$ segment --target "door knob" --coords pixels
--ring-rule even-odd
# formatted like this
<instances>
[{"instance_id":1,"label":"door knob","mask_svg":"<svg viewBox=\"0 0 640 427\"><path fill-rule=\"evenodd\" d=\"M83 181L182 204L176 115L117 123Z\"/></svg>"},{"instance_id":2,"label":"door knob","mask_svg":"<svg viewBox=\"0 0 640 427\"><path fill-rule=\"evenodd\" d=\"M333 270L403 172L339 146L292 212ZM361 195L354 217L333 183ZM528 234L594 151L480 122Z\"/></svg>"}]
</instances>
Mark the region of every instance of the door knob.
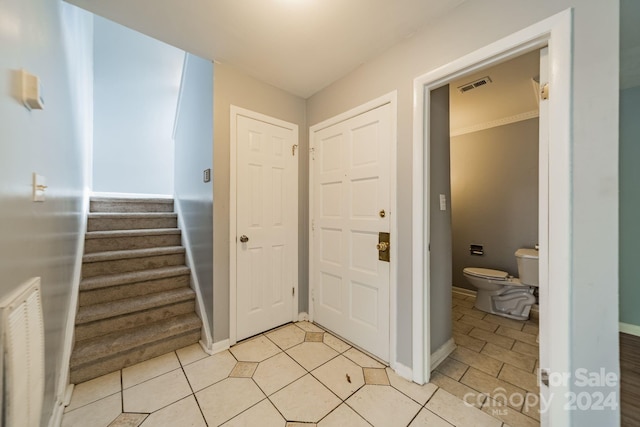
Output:
<instances>
[{"instance_id":1,"label":"door knob","mask_svg":"<svg viewBox=\"0 0 640 427\"><path fill-rule=\"evenodd\" d=\"M243 234L240 238L240 242L245 243L249 241L249 240L248 236L244 235Z\"/></svg>"},{"instance_id":2,"label":"door knob","mask_svg":"<svg viewBox=\"0 0 640 427\"><path fill-rule=\"evenodd\" d=\"M387 251L389 248L389 242L381 242L377 244L376 247L378 251L383 252Z\"/></svg>"}]
</instances>

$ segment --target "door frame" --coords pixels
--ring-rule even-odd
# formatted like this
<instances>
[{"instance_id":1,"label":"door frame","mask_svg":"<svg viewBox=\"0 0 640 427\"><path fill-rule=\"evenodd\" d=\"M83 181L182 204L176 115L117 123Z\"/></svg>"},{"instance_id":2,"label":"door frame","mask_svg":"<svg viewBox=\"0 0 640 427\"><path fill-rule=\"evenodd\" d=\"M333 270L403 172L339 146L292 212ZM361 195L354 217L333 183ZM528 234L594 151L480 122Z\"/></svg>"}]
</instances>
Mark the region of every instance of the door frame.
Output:
<instances>
[{"instance_id":1,"label":"door frame","mask_svg":"<svg viewBox=\"0 0 640 427\"><path fill-rule=\"evenodd\" d=\"M365 113L387 104L391 106L391 129L389 178L390 192L390 246L389 309L389 362L392 369L398 370L397 352L397 252L398 238L397 213L397 91L392 91L382 96L365 103L310 127L309 132L309 155L311 156L315 147L315 133L321 130ZM313 321L314 316L313 299L314 283L313 279L314 263L313 226L314 178L314 162L310 158L309 163L309 272L309 290L308 294L309 320Z\"/></svg>"},{"instance_id":2,"label":"door frame","mask_svg":"<svg viewBox=\"0 0 640 427\"><path fill-rule=\"evenodd\" d=\"M540 342L540 351L547 356L550 372L570 372L571 312L570 296L571 290L571 206L572 93L572 9L568 9L414 79L413 180L413 234L418 237L413 240L413 266L412 277L413 299L413 380L420 384L429 381L431 368L430 327L430 295L428 246L429 238L429 143L430 91L471 73L548 45L551 95L549 99L548 152L539 155L549 163L539 166L541 171L547 165L549 187L540 189L539 197L548 200L548 218L543 215L539 218L541 240L540 261L540 282L548 287L548 300L541 302L540 317L549 320L540 323L542 328L553 323L554 329L548 328L540 335L549 338ZM553 388L554 397L547 415L554 425L570 425L570 411L563 411L570 385L564 384ZM544 239L549 243L545 248Z\"/></svg>"},{"instance_id":3,"label":"door frame","mask_svg":"<svg viewBox=\"0 0 640 427\"><path fill-rule=\"evenodd\" d=\"M230 105L230 112L230 201L229 208L230 212L229 221L229 336L229 346L237 343L237 255L236 251L237 245L237 130L237 118L242 116L291 130L295 137L294 144L299 145L298 125L233 105ZM291 316L291 321L297 321L299 305L298 300L299 291L298 274L299 263L298 244L299 233L298 224L298 215L295 215L293 250L294 257L293 284L295 291ZM294 193L297 210L299 212L298 186L299 177L296 172L295 189ZM299 170L299 150L297 150L298 162L298 172Z\"/></svg>"}]
</instances>

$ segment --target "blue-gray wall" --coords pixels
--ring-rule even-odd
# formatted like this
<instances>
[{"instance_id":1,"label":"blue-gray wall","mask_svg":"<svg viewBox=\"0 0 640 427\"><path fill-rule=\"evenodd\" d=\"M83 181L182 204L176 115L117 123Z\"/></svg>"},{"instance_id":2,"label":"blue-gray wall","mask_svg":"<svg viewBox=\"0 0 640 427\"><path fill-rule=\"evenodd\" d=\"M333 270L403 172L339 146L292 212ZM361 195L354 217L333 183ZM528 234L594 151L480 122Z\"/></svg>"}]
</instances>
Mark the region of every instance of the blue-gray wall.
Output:
<instances>
[{"instance_id":1,"label":"blue-gray wall","mask_svg":"<svg viewBox=\"0 0 640 427\"><path fill-rule=\"evenodd\" d=\"M56 400L56 389L61 373L65 333L76 270L76 261L81 254L84 196L88 187L88 172L85 167L91 140L92 50L91 42L93 23L90 15L58 0L3 0L0 4L0 15L3 19L0 28L0 69L2 85L0 100L0 232L0 299L32 277L40 277L45 330L45 392L41 426L47 425ZM44 89L45 110L28 111L16 96L18 88L17 72L21 67L38 76ZM31 182L33 171L47 178L46 202L37 204L31 201Z\"/></svg>"},{"instance_id":2,"label":"blue-gray wall","mask_svg":"<svg viewBox=\"0 0 640 427\"><path fill-rule=\"evenodd\" d=\"M638 256L640 252L638 245L640 241L640 168L638 164L640 160L640 86L620 91L620 258L620 322L640 326L640 273L638 269Z\"/></svg>"},{"instance_id":3,"label":"blue-gray wall","mask_svg":"<svg viewBox=\"0 0 640 427\"><path fill-rule=\"evenodd\" d=\"M430 316L430 324L440 326L431 329L430 342L430 350L432 354L445 345L452 336L451 308L452 258L452 223L450 166L449 84L431 92L430 143L429 164L430 176L430 249L429 253L430 261L430 293L428 297L431 311ZM447 202L446 210L440 210L439 198L441 194L445 195Z\"/></svg>"},{"instance_id":4,"label":"blue-gray wall","mask_svg":"<svg viewBox=\"0 0 640 427\"><path fill-rule=\"evenodd\" d=\"M536 118L453 137L451 141L451 156L453 235L453 285L474 290L461 273L465 267L481 267L506 271L518 277L515 250L524 247L532 248L538 241L538 119ZM471 244L484 245L484 256L471 256L469 249Z\"/></svg>"},{"instance_id":5,"label":"blue-gray wall","mask_svg":"<svg viewBox=\"0 0 640 427\"><path fill-rule=\"evenodd\" d=\"M192 257L192 275L196 276L211 331L213 329L213 182L203 182L203 170L212 168L213 160L213 66L212 62L187 53L185 63L175 135L175 202L178 207L185 228L183 232L188 239Z\"/></svg>"},{"instance_id":6,"label":"blue-gray wall","mask_svg":"<svg viewBox=\"0 0 640 427\"><path fill-rule=\"evenodd\" d=\"M172 195L174 188L173 166L174 152L172 136L184 56L184 51L95 15L94 60L94 136L93 159L93 190L101 192L141 193Z\"/></svg>"}]
</instances>

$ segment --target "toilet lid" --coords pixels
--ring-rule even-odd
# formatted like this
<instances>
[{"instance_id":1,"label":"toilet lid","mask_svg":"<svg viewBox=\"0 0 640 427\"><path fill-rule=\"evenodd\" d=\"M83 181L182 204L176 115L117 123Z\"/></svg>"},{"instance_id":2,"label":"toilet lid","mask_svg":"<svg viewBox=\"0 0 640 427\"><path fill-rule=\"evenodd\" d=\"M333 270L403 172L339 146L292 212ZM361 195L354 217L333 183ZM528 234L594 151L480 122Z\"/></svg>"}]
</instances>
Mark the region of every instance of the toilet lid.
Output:
<instances>
[{"instance_id":1,"label":"toilet lid","mask_svg":"<svg viewBox=\"0 0 640 427\"><path fill-rule=\"evenodd\" d=\"M509 274L503 271L483 268L468 267L464 268L463 272L467 274L479 277L492 279L495 280L505 280L508 278Z\"/></svg>"}]
</instances>

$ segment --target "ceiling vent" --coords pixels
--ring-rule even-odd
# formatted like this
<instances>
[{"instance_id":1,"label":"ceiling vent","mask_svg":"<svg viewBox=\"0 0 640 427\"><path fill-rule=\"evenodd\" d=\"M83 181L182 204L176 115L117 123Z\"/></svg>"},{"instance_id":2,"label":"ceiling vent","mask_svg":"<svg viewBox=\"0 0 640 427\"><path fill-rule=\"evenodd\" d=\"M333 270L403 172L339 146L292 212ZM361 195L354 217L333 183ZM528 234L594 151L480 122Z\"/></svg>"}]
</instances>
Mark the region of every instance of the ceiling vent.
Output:
<instances>
[{"instance_id":1,"label":"ceiling vent","mask_svg":"<svg viewBox=\"0 0 640 427\"><path fill-rule=\"evenodd\" d=\"M485 76L485 77L479 79L462 85L457 88L460 93L464 93L476 88L477 88L493 82L489 76Z\"/></svg>"}]
</instances>

